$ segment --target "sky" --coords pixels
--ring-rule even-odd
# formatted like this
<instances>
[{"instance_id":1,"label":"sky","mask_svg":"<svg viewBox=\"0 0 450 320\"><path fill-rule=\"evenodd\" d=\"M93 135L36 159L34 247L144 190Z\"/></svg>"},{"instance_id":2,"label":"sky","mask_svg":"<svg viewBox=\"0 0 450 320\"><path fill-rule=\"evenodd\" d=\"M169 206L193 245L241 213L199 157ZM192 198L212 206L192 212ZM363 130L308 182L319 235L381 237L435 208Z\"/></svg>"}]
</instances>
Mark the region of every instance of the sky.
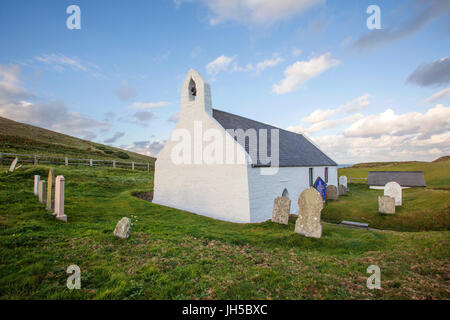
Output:
<instances>
[{"instance_id":1,"label":"sky","mask_svg":"<svg viewBox=\"0 0 450 320\"><path fill-rule=\"evenodd\" d=\"M180 91L187 72L191 67L201 72L211 86L213 107L306 135L336 162L343 164L373 161L432 160L450 153L450 1L418 0L397 1L263 0L218 0L88 1L64 0L44 1L2 0L0 6L0 116L82 138L154 156L160 151L175 127L180 107ZM367 21L375 12L367 10L370 5L378 5L380 29L369 29ZM73 24L71 4L80 8L80 29L69 29L67 20Z\"/></svg>"}]
</instances>

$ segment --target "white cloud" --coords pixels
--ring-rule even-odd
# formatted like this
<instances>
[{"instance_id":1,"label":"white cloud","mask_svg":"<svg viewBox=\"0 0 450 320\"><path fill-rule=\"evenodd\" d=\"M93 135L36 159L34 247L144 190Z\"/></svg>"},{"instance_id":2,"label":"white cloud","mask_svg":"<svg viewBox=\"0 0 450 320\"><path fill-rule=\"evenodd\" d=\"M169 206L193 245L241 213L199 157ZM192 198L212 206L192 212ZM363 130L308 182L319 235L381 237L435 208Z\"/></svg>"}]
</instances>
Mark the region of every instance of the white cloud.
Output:
<instances>
[{"instance_id":1,"label":"white cloud","mask_svg":"<svg viewBox=\"0 0 450 320\"><path fill-rule=\"evenodd\" d=\"M130 105L129 108L138 109L148 109L152 108L163 107L169 105L169 102L165 101L160 101L158 102L135 102Z\"/></svg>"},{"instance_id":2,"label":"white cloud","mask_svg":"<svg viewBox=\"0 0 450 320\"><path fill-rule=\"evenodd\" d=\"M222 55L217 58L206 65L206 69L209 75L215 76L222 71L226 71L228 68L230 64L235 58L237 56L230 57L224 56L226 55Z\"/></svg>"},{"instance_id":3,"label":"white cloud","mask_svg":"<svg viewBox=\"0 0 450 320\"><path fill-rule=\"evenodd\" d=\"M450 88L446 88L442 90L425 99L424 102L429 103L434 103L438 101L446 98L450 96Z\"/></svg>"},{"instance_id":4,"label":"white cloud","mask_svg":"<svg viewBox=\"0 0 450 320\"><path fill-rule=\"evenodd\" d=\"M284 59L280 57L275 57L271 59L267 59L256 64L256 71L258 72L262 71L267 68L272 67L274 67L280 63L284 61Z\"/></svg>"},{"instance_id":5,"label":"white cloud","mask_svg":"<svg viewBox=\"0 0 450 320\"><path fill-rule=\"evenodd\" d=\"M125 135L125 132L116 132L113 136L109 138L104 140L105 143L113 143L117 141L119 139Z\"/></svg>"},{"instance_id":6,"label":"white cloud","mask_svg":"<svg viewBox=\"0 0 450 320\"><path fill-rule=\"evenodd\" d=\"M280 84L275 84L272 89L272 91L278 94L282 94L291 92L299 88L306 82L319 75L328 69L335 66L339 65L340 61L332 57L331 53L326 53L318 57L313 58L308 61L298 61L291 65L287 67L284 73L285 77Z\"/></svg>"},{"instance_id":7,"label":"white cloud","mask_svg":"<svg viewBox=\"0 0 450 320\"><path fill-rule=\"evenodd\" d=\"M343 118L328 120L323 117L319 118L323 120L315 119L314 123L308 127L298 126L290 126L285 130L292 131L298 133L313 133L321 131L325 129L331 129L348 123L352 123L361 119L364 116L360 114L351 115Z\"/></svg>"},{"instance_id":8,"label":"white cloud","mask_svg":"<svg viewBox=\"0 0 450 320\"><path fill-rule=\"evenodd\" d=\"M303 52L302 50L295 47L292 50L292 56L295 57L296 57L302 54Z\"/></svg>"},{"instance_id":9,"label":"white cloud","mask_svg":"<svg viewBox=\"0 0 450 320\"><path fill-rule=\"evenodd\" d=\"M209 21L212 26L227 21L235 21L246 24L251 23L260 24L271 24L277 21L288 19L302 13L315 6L324 3L325 0L244 0L196 0L207 6L213 14ZM179 5L182 0L176 0L175 3Z\"/></svg>"},{"instance_id":10,"label":"white cloud","mask_svg":"<svg viewBox=\"0 0 450 320\"><path fill-rule=\"evenodd\" d=\"M46 103L39 101L27 101L28 98L35 100L37 99L20 86L20 69L17 65L6 66L0 65L0 116L17 121L27 123L59 132L80 137L87 139L93 139L97 135L91 130L102 130L106 131L110 129L110 123L99 121L78 112L70 111L65 105L63 101L54 101Z\"/></svg>"},{"instance_id":11,"label":"white cloud","mask_svg":"<svg viewBox=\"0 0 450 320\"><path fill-rule=\"evenodd\" d=\"M49 65L59 72L63 72L67 66L72 69L77 71L81 71L86 72L89 68L84 65L77 59L68 57L62 54L57 54L53 53L51 54L44 54L40 56L36 56L35 59L37 61Z\"/></svg>"},{"instance_id":12,"label":"white cloud","mask_svg":"<svg viewBox=\"0 0 450 320\"><path fill-rule=\"evenodd\" d=\"M146 141L137 141L130 145L126 146L121 146L121 148L131 151L149 156L157 157L158 153L162 150L166 141L156 140L152 141L148 140Z\"/></svg>"}]
</instances>

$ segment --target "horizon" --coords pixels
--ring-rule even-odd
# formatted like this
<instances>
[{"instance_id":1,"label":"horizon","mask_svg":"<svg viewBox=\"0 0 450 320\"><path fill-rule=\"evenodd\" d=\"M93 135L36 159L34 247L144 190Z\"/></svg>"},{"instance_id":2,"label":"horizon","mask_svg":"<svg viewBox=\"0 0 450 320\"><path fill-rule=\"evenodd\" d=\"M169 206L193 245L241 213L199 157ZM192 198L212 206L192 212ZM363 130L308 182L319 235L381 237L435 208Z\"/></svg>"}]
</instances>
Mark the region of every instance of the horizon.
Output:
<instances>
[{"instance_id":1,"label":"horizon","mask_svg":"<svg viewBox=\"0 0 450 320\"><path fill-rule=\"evenodd\" d=\"M381 18L381 29L369 30L367 25L369 1L355 1L338 3L322 0L290 0L257 6L247 1L224 6L224 0L204 1L160 0L155 2L137 1L130 5L116 2L96 1L51 1L43 3L22 1L3 1L0 5L0 33L7 47L0 52L0 116L91 141L155 157L161 149L175 127L180 106L180 89L187 71L192 68L199 70L210 84L214 108L305 135L337 163L352 164L365 162L432 161L450 154L450 61L448 54L450 47L450 3L437 1L378 1ZM81 12L80 30L67 28L68 6L78 5Z\"/></svg>"}]
</instances>

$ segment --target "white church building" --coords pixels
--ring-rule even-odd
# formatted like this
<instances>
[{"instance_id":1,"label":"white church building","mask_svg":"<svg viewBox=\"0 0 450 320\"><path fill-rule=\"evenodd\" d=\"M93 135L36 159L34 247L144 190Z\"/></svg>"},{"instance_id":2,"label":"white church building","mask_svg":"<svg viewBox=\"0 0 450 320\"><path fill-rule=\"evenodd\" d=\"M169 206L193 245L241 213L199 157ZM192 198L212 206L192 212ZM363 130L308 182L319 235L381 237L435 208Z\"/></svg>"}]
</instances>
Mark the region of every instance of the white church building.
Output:
<instances>
[{"instance_id":1,"label":"white church building","mask_svg":"<svg viewBox=\"0 0 450 320\"><path fill-rule=\"evenodd\" d=\"M210 86L197 71L191 69L188 73L181 92L181 108L178 122L170 138L158 155L155 165L154 190L153 203L175 208L222 220L241 223L250 223L266 221L271 218L274 198L282 195L291 199L291 213L298 213L297 199L303 190L311 186L319 176L329 185L338 186L337 163L332 160L305 136L212 108ZM235 133L244 133L244 139ZM259 133L254 141L254 132Z\"/></svg>"}]
</instances>

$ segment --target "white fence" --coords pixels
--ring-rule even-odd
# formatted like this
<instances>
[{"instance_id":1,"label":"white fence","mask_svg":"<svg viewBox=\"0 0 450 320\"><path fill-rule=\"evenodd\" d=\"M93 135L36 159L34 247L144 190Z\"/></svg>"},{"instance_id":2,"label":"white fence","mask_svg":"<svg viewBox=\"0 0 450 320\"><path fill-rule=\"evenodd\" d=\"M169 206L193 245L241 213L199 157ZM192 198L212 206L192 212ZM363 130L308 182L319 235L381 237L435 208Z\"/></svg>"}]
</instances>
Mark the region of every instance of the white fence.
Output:
<instances>
[{"instance_id":1,"label":"white fence","mask_svg":"<svg viewBox=\"0 0 450 320\"><path fill-rule=\"evenodd\" d=\"M93 159L77 159L65 157L66 158L24 154L4 153L0 152L0 165L9 165L16 157L19 159L19 163L26 164L31 164L36 165L41 164L64 165L77 165L94 167L99 166L105 167L120 168L124 168L134 170L147 170L148 172L153 169L153 165L149 163L135 162L128 162L115 160Z\"/></svg>"}]
</instances>

